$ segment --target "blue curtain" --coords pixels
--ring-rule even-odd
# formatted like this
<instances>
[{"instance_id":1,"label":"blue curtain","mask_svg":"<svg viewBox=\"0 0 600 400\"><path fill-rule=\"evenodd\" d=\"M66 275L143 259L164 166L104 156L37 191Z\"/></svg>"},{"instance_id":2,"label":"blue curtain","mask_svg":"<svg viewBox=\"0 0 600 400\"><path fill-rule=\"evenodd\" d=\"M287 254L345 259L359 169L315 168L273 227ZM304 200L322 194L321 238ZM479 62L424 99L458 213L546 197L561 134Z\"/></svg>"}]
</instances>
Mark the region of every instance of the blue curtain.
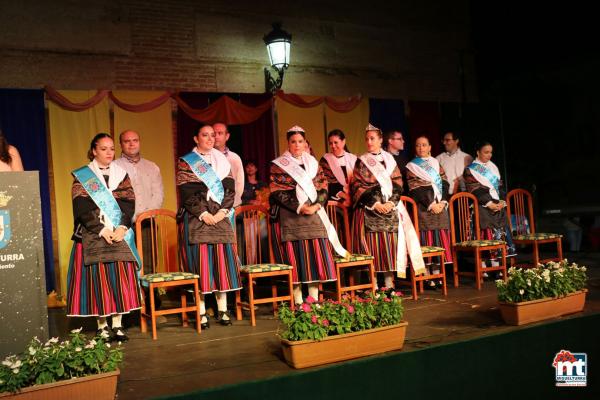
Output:
<instances>
[{"instance_id":1,"label":"blue curtain","mask_svg":"<svg viewBox=\"0 0 600 400\"><path fill-rule=\"evenodd\" d=\"M410 152L410 134L405 113L405 108L403 100L393 99L385 99L369 98L369 121L375 126L380 128L384 132L391 130L398 130L402 133L405 140L405 147L404 151L407 156Z\"/></svg>"},{"instance_id":2,"label":"blue curtain","mask_svg":"<svg viewBox=\"0 0 600 400\"><path fill-rule=\"evenodd\" d=\"M55 283L52 236L48 162L47 154L48 150L46 134L44 99L44 90L0 89L0 126L7 140L19 150L25 170L35 170L39 171L43 232L45 262L46 288L48 292L55 289Z\"/></svg>"}]
</instances>

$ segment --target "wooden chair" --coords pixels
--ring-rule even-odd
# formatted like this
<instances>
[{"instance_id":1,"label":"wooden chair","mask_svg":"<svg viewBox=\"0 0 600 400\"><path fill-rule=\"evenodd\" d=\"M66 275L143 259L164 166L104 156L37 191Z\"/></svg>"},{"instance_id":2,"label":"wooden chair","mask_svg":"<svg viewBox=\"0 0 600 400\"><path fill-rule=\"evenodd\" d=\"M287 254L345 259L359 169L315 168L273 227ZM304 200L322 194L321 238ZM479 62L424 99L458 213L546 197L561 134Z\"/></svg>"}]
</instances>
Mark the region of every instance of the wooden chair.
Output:
<instances>
[{"instance_id":1,"label":"wooden chair","mask_svg":"<svg viewBox=\"0 0 600 400\"><path fill-rule=\"evenodd\" d=\"M543 263L551 261L559 261L563 259L562 244L562 235L553 233L540 233L536 232L534 218L532 199L531 193L523 189L513 189L507 195L507 213L512 233L517 232L513 236L513 242L516 244L531 245L533 250L533 262L532 266L536 267L539 263ZM557 257L553 257L540 259L539 244L556 243L557 249Z\"/></svg>"},{"instance_id":2,"label":"wooden chair","mask_svg":"<svg viewBox=\"0 0 600 400\"><path fill-rule=\"evenodd\" d=\"M243 239L241 244L238 240L238 247L243 266L239 269L241 276L247 280L248 302L242 302L240 290L236 292L236 319L242 320L242 306L247 305L250 311L252 326L256 326L255 305L260 304L272 303L274 314L277 310L277 302L288 301L292 309L294 308L292 266L273 263L273 252L271 246L271 231L268 211L265 207L258 205L245 205L236 208L235 213L236 219L241 216L242 222ZM257 279L261 278L269 278L271 282L271 297L261 298L256 298L254 286ZM290 294L281 296L277 292L277 284L274 280L278 278L284 278L287 282ZM261 227L267 230L268 246L268 260L263 260L263 253Z\"/></svg>"},{"instance_id":3,"label":"wooden chair","mask_svg":"<svg viewBox=\"0 0 600 400\"><path fill-rule=\"evenodd\" d=\"M176 214L170 210L162 209L145 211L137 217L135 226L136 232L136 244L143 265L144 263L145 246L150 246L150 251L145 251L149 255L153 273L144 275L144 267L140 265L140 284L149 290L150 313L147 313L145 305L146 301L144 290L142 290L141 330L144 334L147 330L146 317L151 319L153 340L157 340L156 323L156 317L160 315L181 314L184 328L188 325L186 312L192 311L196 313L196 332L201 333L198 285L198 275L187 272L181 272L178 258ZM195 304L190 306L186 304L186 292L181 289L181 306L176 308L156 310L155 305L154 289L174 287L182 289L192 287L195 298Z\"/></svg>"},{"instance_id":4,"label":"wooden chair","mask_svg":"<svg viewBox=\"0 0 600 400\"><path fill-rule=\"evenodd\" d=\"M376 282L373 261L374 257L370 255L354 254L346 258L334 255L337 276L335 298L341 302L342 295L347 292L350 292L351 297L354 298L356 290L362 290L367 289L376 290ZM341 242L344 248L349 249L351 245L351 240L349 220L347 207L335 201L328 201L326 209L327 213L332 224L335 227ZM368 282L359 284L355 284L355 277L353 273L365 269L368 271ZM344 275L348 273L348 287L344 283ZM320 290L320 300L322 300L322 290Z\"/></svg>"},{"instance_id":5,"label":"wooden chair","mask_svg":"<svg viewBox=\"0 0 600 400\"><path fill-rule=\"evenodd\" d=\"M430 246L421 246L421 251L424 259L432 259L435 257L439 257L440 261L440 273L428 275L423 274L418 276L414 273L414 268L410 267L411 279L411 283L413 299L417 301L418 297L416 286L416 283L419 282L419 290L422 294L424 290L423 285L423 281L436 280L441 279L443 283L443 294L447 296L447 284L445 270L445 249L440 247ZM419 231L418 212L416 202L411 198L407 196L401 196L401 200L411 216L414 227L418 237L420 238Z\"/></svg>"},{"instance_id":6,"label":"wooden chair","mask_svg":"<svg viewBox=\"0 0 600 400\"><path fill-rule=\"evenodd\" d=\"M481 240L481 231L479 221L479 211L477 198L472 194L465 192L453 194L449 202L451 237L451 242L453 247L454 277L454 286L459 287L459 275L475 276L477 289L481 291L481 283L483 271L481 264L482 257L481 256L482 252L489 251L498 250L502 252L502 263L498 266L492 266L485 268L485 272L501 271L505 281L507 276L506 269L506 259L507 251L506 242L499 240ZM459 271L457 254L460 252L473 253L475 261L475 272Z\"/></svg>"}]
</instances>

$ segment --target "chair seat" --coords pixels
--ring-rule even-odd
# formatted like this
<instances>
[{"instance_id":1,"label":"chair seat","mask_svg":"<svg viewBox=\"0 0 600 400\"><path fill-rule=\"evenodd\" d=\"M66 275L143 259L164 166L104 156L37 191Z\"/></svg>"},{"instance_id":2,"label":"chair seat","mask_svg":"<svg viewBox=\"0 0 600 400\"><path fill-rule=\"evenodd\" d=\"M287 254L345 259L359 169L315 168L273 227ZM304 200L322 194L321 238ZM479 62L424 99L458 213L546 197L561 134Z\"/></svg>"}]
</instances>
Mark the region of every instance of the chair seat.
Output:
<instances>
[{"instance_id":1,"label":"chair seat","mask_svg":"<svg viewBox=\"0 0 600 400\"><path fill-rule=\"evenodd\" d=\"M241 266L240 271L246 273L274 272L275 271L291 270L293 268L291 265L281 264L253 264L251 265L245 265Z\"/></svg>"},{"instance_id":2,"label":"chair seat","mask_svg":"<svg viewBox=\"0 0 600 400\"><path fill-rule=\"evenodd\" d=\"M507 243L505 241L497 240L471 240L469 241L465 241L457 243L456 244L457 247L479 247L492 246L503 245Z\"/></svg>"},{"instance_id":3,"label":"chair seat","mask_svg":"<svg viewBox=\"0 0 600 400\"><path fill-rule=\"evenodd\" d=\"M445 252L445 249L440 247L430 246L421 246L421 250L422 254L434 253L439 252Z\"/></svg>"},{"instance_id":4,"label":"chair seat","mask_svg":"<svg viewBox=\"0 0 600 400\"><path fill-rule=\"evenodd\" d=\"M352 254L347 258L345 258L338 255L334 255L334 262L338 263L343 262L353 262L370 260L374 259L374 257L370 255L360 254Z\"/></svg>"},{"instance_id":5,"label":"chair seat","mask_svg":"<svg viewBox=\"0 0 600 400\"><path fill-rule=\"evenodd\" d=\"M141 283L146 285L150 283L166 282L171 281L183 280L192 279L198 279L199 275L187 272L164 272L162 273L147 274L140 277Z\"/></svg>"},{"instance_id":6,"label":"chair seat","mask_svg":"<svg viewBox=\"0 0 600 400\"><path fill-rule=\"evenodd\" d=\"M531 233L529 234L517 235L513 236L514 241L515 240L542 240L549 239L562 238L562 235L553 233Z\"/></svg>"}]
</instances>

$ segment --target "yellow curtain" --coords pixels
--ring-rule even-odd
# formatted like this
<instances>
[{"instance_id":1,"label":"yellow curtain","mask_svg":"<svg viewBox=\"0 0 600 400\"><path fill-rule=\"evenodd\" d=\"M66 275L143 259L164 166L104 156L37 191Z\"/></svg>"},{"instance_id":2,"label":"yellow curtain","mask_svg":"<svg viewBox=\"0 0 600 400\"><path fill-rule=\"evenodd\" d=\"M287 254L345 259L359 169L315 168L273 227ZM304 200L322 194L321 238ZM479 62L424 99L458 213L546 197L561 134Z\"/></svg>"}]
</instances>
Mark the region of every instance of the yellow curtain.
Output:
<instances>
[{"instance_id":1,"label":"yellow curtain","mask_svg":"<svg viewBox=\"0 0 600 400\"><path fill-rule=\"evenodd\" d=\"M324 104L310 108L303 108L294 106L276 97L275 103L277 114L278 140L279 148L279 152L278 156L287 150L287 143L286 134L287 130L295 125L301 126L306 132L306 137L309 141L317 159L318 160L326 151L324 125L324 112L323 110ZM305 101L312 101L319 96L301 96Z\"/></svg>"},{"instance_id":2,"label":"yellow curtain","mask_svg":"<svg viewBox=\"0 0 600 400\"><path fill-rule=\"evenodd\" d=\"M159 107L151 111L139 113L129 112L114 105L114 122L115 142L117 153L116 157L120 157L119 136L120 132L129 129L139 132L141 147L141 156L159 165L163 182L165 196L163 207L176 212L175 163L171 106L171 102L167 101ZM117 99L129 104L139 104L147 102L156 98L165 92L137 91L112 91Z\"/></svg>"},{"instance_id":3,"label":"yellow curtain","mask_svg":"<svg viewBox=\"0 0 600 400\"><path fill-rule=\"evenodd\" d=\"M368 98L363 98L360 104L353 110L347 113L338 113L325 106L326 124L327 133L334 129L339 129L343 131L346 137L346 143L351 153L358 155L362 154L365 150L365 144L364 140L365 128L368 124L369 116L369 102ZM344 98L340 98L337 100L344 100Z\"/></svg>"},{"instance_id":4,"label":"yellow curtain","mask_svg":"<svg viewBox=\"0 0 600 400\"><path fill-rule=\"evenodd\" d=\"M73 232L73 220L71 194L72 178L71 171L88 163L87 154L91 140L99 132L110 132L109 110L108 101L105 99L94 107L80 112L67 111L52 102L48 102L53 179L55 194L58 242L58 255L61 293L66 294L67 275L70 253L72 246L71 236ZM73 102L83 102L97 93L93 91L61 91L59 92Z\"/></svg>"}]
</instances>

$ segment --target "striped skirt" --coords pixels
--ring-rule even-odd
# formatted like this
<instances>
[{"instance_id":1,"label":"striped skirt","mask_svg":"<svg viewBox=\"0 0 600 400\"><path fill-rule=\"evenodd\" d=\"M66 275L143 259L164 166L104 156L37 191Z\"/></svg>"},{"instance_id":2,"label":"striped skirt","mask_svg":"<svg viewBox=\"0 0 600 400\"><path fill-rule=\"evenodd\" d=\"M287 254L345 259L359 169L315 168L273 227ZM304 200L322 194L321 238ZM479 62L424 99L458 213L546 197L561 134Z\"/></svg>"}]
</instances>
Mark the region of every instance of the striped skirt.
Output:
<instances>
[{"instance_id":1,"label":"striped skirt","mask_svg":"<svg viewBox=\"0 0 600 400\"><path fill-rule=\"evenodd\" d=\"M199 289L202 293L223 292L240 290L242 287L240 275L240 263L237 251L237 245L234 243L220 243L212 244L208 243L190 244L188 240L188 227L187 218L184 218L184 222L178 225L178 229L180 248L180 257L185 271L199 275Z\"/></svg>"},{"instance_id":2,"label":"striped skirt","mask_svg":"<svg viewBox=\"0 0 600 400\"><path fill-rule=\"evenodd\" d=\"M420 241L422 246L433 246L443 248L445 249L444 258L445 264L449 264L452 263L452 248L451 244L450 235L448 229L435 229L437 230L420 231Z\"/></svg>"},{"instance_id":3,"label":"striped skirt","mask_svg":"<svg viewBox=\"0 0 600 400\"><path fill-rule=\"evenodd\" d=\"M367 232L364 225L364 209L356 208L353 219L352 242L352 251L355 253L372 255L374 258L374 268L375 272L381 272L396 271L396 265L397 237L397 232Z\"/></svg>"},{"instance_id":4,"label":"striped skirt","mask_svg":"<svg viewBox=\"0 0 600 400\"><path fill-rule=\"evenodd\" d=\"M292 273L294 283L304 283L332 281L337 279L334 259L330 242L327 238L322 238L281 242L281 228L279 222L271 224L272 234L272 244L275 262L294 266Z\"/></svg>"},{"instance_id":5,"label":"striped skirt","mask_svg":"<svg viewBox=\"0 0 600 400\"><path fill-rule=\"evenodd\" d=\"M72 250L69 264L68 279L67 316L107 316L125 313L141 308L138 279L134 262L112 262L84 265L82 243L75 243Z\"/></svg>"}]
</instances>

